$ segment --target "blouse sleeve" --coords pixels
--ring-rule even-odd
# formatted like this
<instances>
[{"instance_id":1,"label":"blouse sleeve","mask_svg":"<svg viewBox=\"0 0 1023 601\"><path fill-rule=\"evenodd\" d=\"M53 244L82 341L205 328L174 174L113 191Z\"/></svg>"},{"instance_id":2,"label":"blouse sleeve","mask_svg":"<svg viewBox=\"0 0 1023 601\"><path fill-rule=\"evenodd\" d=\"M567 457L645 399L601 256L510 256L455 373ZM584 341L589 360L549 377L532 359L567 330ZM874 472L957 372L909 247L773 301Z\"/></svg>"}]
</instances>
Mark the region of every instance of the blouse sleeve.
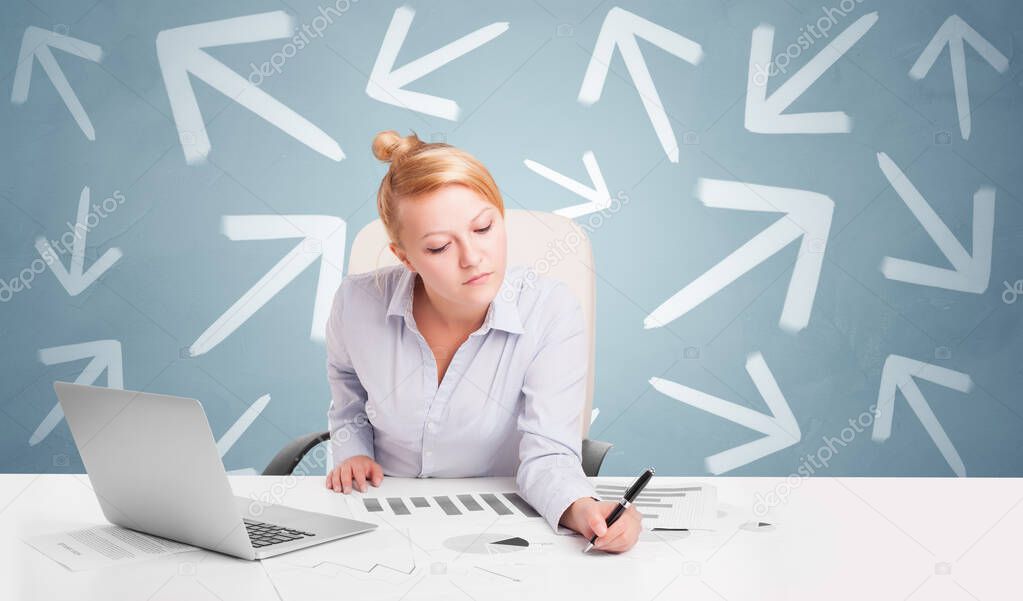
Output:
<instances>
[{"instance_id":1,"label":"blouse sleeve","mask_svg":"<svg viewBox=\"0 0 1023 601\"><path fill-rule=\"evenodd\" d=\"M546 322L546 332L539 343L538 350L526 372L522 389L524 401L517 425L522 435L520 447L520 462L516 477L517 486L524 499L537 509L555 532L559 531L560 517L577 498L595 496L593 485L584 474L581 463L581 413L584 406L588 373L588 340L580 305L567 285L559 281L545 300L551 316Z\"/></svg>"},{"instance_id":2,"label":"blouse sleeve","mask_svg":"<svg viewBox=\"0 0 1023 601\"><path fill-rule=\"evenodd\" d=\"M325 333L327 354L326 367L331 396L331 402L327 413L331 444L331 457L335 466L350 457L358 455L374 456L373 428L366 414L365 407L368 396L353 367L344 336L344 296L348 285L343 281L335 294Z\"/></svg>"}]
</instances>

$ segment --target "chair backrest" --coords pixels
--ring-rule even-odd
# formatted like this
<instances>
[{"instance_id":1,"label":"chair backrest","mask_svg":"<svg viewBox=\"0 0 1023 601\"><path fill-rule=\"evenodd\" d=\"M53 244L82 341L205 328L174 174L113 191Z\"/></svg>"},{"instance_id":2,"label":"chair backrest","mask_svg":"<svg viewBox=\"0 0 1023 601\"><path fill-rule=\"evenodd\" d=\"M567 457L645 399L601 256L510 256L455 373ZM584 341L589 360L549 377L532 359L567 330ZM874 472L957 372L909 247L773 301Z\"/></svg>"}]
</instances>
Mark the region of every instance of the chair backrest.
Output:
<instances>
[{"instance_id":1,"label":"chair backrest","mask_svg":"<svg viewBox=\"0 0 1023 601\"><path fill-rule=\"evenodd\" d=\"M538 275L558 279L568 284L579 300L589 341L588 360L588 378L584 402L581 408L582 419L581 438L586 439L591 419L595 374L595 279L590 241L583 230L572 220L552 213L505 209L505 219L508 241L507 265L523 264L533 268ZM381 220L377 219L365 226L355 237L350 254L347 273L352 274L369 272L382 267L400 264L389 248L390 241Z\"/></svg>"}]
</instances>

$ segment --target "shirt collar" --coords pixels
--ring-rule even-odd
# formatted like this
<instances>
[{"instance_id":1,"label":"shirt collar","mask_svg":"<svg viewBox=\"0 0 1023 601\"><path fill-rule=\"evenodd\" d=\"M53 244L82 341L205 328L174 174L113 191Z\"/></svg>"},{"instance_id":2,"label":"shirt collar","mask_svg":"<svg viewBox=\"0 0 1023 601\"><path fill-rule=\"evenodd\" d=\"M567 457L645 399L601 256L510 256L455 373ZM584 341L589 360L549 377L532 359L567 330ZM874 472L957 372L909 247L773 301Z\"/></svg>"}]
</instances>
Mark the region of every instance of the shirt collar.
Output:
<instances>
[{"instance_id":1,"label":"shirt collar","mask_svg":"<svg viewBox=\"0 0 1023 601\"><path fill-rule=\"evenodd\" d=\"M495 297L490 304L483 325L476 333L484 334L491 328L517 334L524 333L518 308L518 300L521 289L521 266L511 266L505 269L505 277ZM411 311L416 273L403 267L394 292L390 300L386 315L398 315L403 317L408 325L412 323Z\"/></svg>"}]
</instances>

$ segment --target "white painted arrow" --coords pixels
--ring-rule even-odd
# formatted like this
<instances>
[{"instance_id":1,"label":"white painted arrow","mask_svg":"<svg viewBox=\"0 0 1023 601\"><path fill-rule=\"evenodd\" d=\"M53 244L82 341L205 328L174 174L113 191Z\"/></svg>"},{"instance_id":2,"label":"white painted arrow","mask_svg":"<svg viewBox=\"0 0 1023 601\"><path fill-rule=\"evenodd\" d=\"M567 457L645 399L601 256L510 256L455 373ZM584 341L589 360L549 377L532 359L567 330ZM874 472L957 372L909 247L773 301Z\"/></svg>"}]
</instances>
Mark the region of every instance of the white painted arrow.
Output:
<instances>
[{"instance_id":1,"label":"white painted arrow","mask_svg":"<svg viewBox=\"0 0 1023 601\"><path fill-rule=\"evenodd\" d=\"M881 270L886 278L916 284L979 294L985 292L989 283L992 255L995 200L995 189L984 185L974 194L972 239L973 251L972 257L911 182L893 161L884 153L877 153L879 166L893 187L954 268L948 269L885 256L881 264Z\"/></svg>"},{"instance_id":2,"label":"white painted arrow","mask_svg":"<svg viewBox=\"0 0 1023 601\"><path fill-rule=\"evenodd\" d=\"M577 100L584 105L591 105L601 98L615 48L619 48L623 59L659 140L670 161L677 163L679 159L678 145L672 128L635 37L642 38L675 56L697 66L702 59L703 53L699 44L663 27L618 7L614 7L608 12L599 34Z\"/></svg>"},{"instance_id":3,"label":"white painted arrow","mask_svg":"<svg viewBox=\"0 0 1023 601\"><path fill-rule=\"evenodd\" d=\"M28 97L34 61L33 57L37 59L71 114L89 141L95 141L95 129L79 100L52 53L51 48L56 48L74 55L97 63L101 61L103 53L100 46L34 26L28 26L24 32L19 55L18 65L15 73L11 99L13 104L23 104Z\"/></svg>"},{"instance_id":4,"label":"white painted arrow","mask_svg":"<svg viewBox=\"0 0 1023 601\"><path fill-rule=\"evenodd\" d=\"M293 18L282 10L180 27L159 32L156 39L157 55L187 164L203 163L212 148L189 76L193 75L317 152L336 161L342 160L345 156L336 141L306 119L212 57L201 48L292 37L295 26Z\"/></svg>"},{"instance_id":5,"label":"white painted arrow","mask_svg":"<svg viewBox=\"0 0 1023 601\"><path fill-rule=\"evenodd\" d=\"M957 476L966 477L965 467L957 451L919 389L914 378L920 378L964 393L971 391L973 383L969 375L942 367L893 354L888 356L882 370L872 438L876 442L884 442L890 437L894 413L894 404L897 389L902 391L904 397L947 462Z\"/></svg>"},{"instance_id":6,"label":"white painted arrow","mask_svg":"<svg viewBox=\"0 0 1023 601\"><path fill-rule=\"evenodd\" d=\"M36 238L35 245L37 251L47 264L60 283L71 296L76 296L86 289L123 256L119 248L115 247L109 249L95 261L88 271L84 271L84 258L88 231L87 221L90 199L90 192L87 186L82 189L78 208L72 247L72 255L69 268L65 268L60 256L44 237Z\"/></svg>"},{"instance_id":7,"label":"white painted arrow","mask_svg":"<svg viewBox=\"0 0 1023 601\"><path fill-rule=\"evenodd\" d=\"M324 341L326 324L334 294L340 284L342 275L340 266L344 262L346 223L340 218L322 215L232 215L223 217L222 230L230 240L261 240L303 238L299 243L210 326L199 337L189 348L191 356L203 355L224 340L309 266L322 257L313 314L310 339Z\"/></svg>"},{"instance_id":8,"label":"white painted arrow","mask_svg":"<svg viewBox=\"0 0 1023 601\"><path fill-rule=\"evenodd\" d=\"M878 12L872 12L858 19L840 34L768 97L767 88L772 62L774 29L771 25L762 24L755 28L752 35L745 113L745 128L752 132L770 134L803 134L848 133L851 129L851 118L843 111L790 114L781 114L854 45L878 21Z\"/></svg>"},{"instance_id":9,"label":"white painted arrow","mask_svg":"<svg viewBox=\"0 0 1023 601\"><path fill-rule=\"evenodd\" d=\"M802 238L779 322L781 329L791 332L798 332L807 326L811 314L831 224L834 203L828 196L804 190L758 185L739 182L699 178L695 194L705 206L750 211L781 212L785 215L656 308L644 321L644 328L661 327L691 310L753 268L796 240Z\"/></svg>"},{"instance_id":10,"label":"white painted arrow","mask_svg":"<svg viewBox=\"0 0 1023 601\"><path fill-rule=\"evenodd\" d=\"M677 400L764 434L763 438L751 442L705 458L706 469L716 475L741 467L770 454L798 443L801 439L801 430L788 404L760 352L755 352L748 357L745 368L771 412L770 416L724 400L674 382L655 377L648 380L655 389Z\"/></svg>"},{"instance_id":11,"label":"white painted arrow","mask_svg":"<svg viewBox=\"0 0 1023 601\"><path fill-rule=\"evenodd\" d=\"M964 42L969 43L998 73L1005 73L1008 69L1008 58L957 15L952 15L943 23L910 70L909 75L912 79L919 80L925 77L935 63L944 46L948 46L953 81L954 93L962 139L969 139L971 131L971 117L966 68Z\"/></svg>"},{"instance_id":12,"label":"white painted arrow","mask_svg":"<svg viewBox=\"0 0 1023 601\"><path fill-rule=\"evenodd\" d=\"M558 210L554 213L571 219L606 209L611 205L611 199L609 191L598 164L592 151L586 151L583 156L583 162L593 185L590 187L556 172L548 167L528 159L524 161L526 167L547 179L590 201Z\"/></svg>"},{"instance_id":13,"label":"white painted arrow","mask_svg":"<svg viewBox=\"0 0 1023 601\"><path fill-rule=\"evenodd\" d=\"M121 345L119 341L107 339L42 349L38 353L40 361L46 365L55 365L92 357L91 360L75 381L76 384L93 385L101 374L106 371L107 388L124 389ZM64 417L62 409L58 401L29 438L29 444L33 446L44 440Z\"/></svg>"},{"instance_id":14,"label":"white painted arrow","mask_svg":"<svg viewBox=\"0 0 1023 601\"><path fill-rule=\"evenodd\" d=\"M218 440L216 444L219 456L222 458L226 455L237 441L245 432L262 412L270 401L271 395L267 394L258 398Z\"/></svg>"},{"instance_id":15,"label":"white painted arrow","mask_svg":"<svg viewBox=\"0 0 1023 601\"><path fill-rule=\"evenodd\" d=\"M405 86L432 72L494 39L506 31L510 25L506 22L495 22L462 37L397 69L393 68L399 52L404 43L415 13L412 8L405 6L395 10L366 87L366 94L378 101L453 121L458 119L460 109L456 102L446 98L405 90Z\"/></svg>"}]
</instances>

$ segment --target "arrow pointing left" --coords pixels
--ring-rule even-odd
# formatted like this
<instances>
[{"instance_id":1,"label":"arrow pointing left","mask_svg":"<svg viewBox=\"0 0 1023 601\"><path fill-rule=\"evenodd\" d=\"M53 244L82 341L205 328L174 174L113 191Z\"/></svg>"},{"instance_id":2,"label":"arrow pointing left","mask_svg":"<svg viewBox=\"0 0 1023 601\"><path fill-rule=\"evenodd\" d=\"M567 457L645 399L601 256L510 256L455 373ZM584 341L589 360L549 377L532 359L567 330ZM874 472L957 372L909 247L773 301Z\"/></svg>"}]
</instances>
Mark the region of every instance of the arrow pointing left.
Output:
<instances>
[{"instance_id":1,"label":"arrow pointing left","mask_svg":"<svg viewBox=\"0 0 1023 601\"><path fill-rule=\"evenodd\" d=\"M292 37L295 25L293 18L282 10L180 27L159 32L156 39L157 55L175 122L187 164L203 163L212 148L189 76L193 75L317 152L338 162L345 156L337 142L309 121L206 53L203 48Z\"/></svg>"},{"instance_id":2,"label":"arrow pointing left","mask_svg":"<svg viewBox=\"0 0 1023 601\"><path fill-rule=\"evenodd\" d=\"M90 189L86 186L82 190L79 203L72 247L72 255L69 268L65 268L60 256L44 237L37 238L35 245L37 251L47 264L60 283L71 296L76 296L86 289L121 258L122 254L118 247L109 248L87 271L83 271L86 239L88 233L87 220L90 198Z\"/></svg>"},{"instance_id":3,"label":"arrow pointing left","mask_svg":"<svg viewBox=\"0 0 1023 601\"><path fill-rule=\"evenodd\" d=\"M309 266L322 257L319 274L310 336L312 340L324 340L326 324L333 296L341 282L341 265L344 260L346 233L346 223L338 217L319 215L234 215L222 217L223 233L231 240L261 240L303 238L296 246L235 302L232 306L204 331L190 347L189 351L192 356L204 354L219 344Z\"/></svg>"},{"instance_id":4,"label":"arrow pointing left","mask_svg":"<svg viewBox=\"0 0 1023 601\"><path fill-rule=\"evenodd\" d=\"M489 42L505 32L509 26L507 22L496 22L472 32L448 44L397 69L393 68L398 54L405 41L415 13L411 7L401 7L396 9L384 38L365 90L367 95L379 101L454 121L458 119L460 109L456 101L427 94L405 90L405 86L423 77L454 60Z\"/></svg>"},{"instance_id":5,"label":"arrow pointing left","mask_svg":"<svg viewBox=\"0 0 1023 601\"><path fill-rule=\"evenodd\" d=\"M860 18L847 28L785 82L768 98L767 91L774 37L774 28L766 24L760 25L753 31L749 64L745 117L745 128L752 132L770 134L805 134L848 133L851 129L851 121L848 115L842 111L787 114L782 113L796 100L860 39L878 20L878 12L872 12Z\"/></svg>"},{"instance_id":6,"label":"arrow pointing left","mask_svg":"<svg viewBox=\"0 0 1023 601\"><path fill-rule=\"evenodd\" d=\"M798 443L801 439L801 431L798 423L760 352L756 352L747 357L746 370L771 412L767 415L674 382L655 377L650 379L651 385L660 392L677 400L762 433L764 437L705 458L706 469L716 475L738 468L773 453Z\"/></svg>"},{"instance_id":7,"label":"arrow pointing left","mask_svg":"<svg viewBox=\"0 0 1023 601\"><path fill-rule=\"evenodd\" d=\"M98 340L89 342L41 349L38 353L40 360L46 365L55 365L92 357L90 362L75 380L75 384L93 385L104 370L106 371L107 387L114 389L124 389L121 344L116 340ZM28 440L33 447L47 437L64 416L60 403L58 401Z\"/></svg>"},{"instance_id":8,"label":"arrow pointing left","mask_svg":"<svg viewBox=\"0 0 1023 601\"><path fill-rule=\"evenodd\" d=\"M28 98L34 59L38 60L66 106L89 141L95 141L95 129L79 100L54 57L50 48L56 48L74 55L97 63L101 61L103 52L100 46L34 26L28 26L24 33L20 50L18 65L15 73L11 99L13 104L23 104Z\"/></svg>"}]
</instances>

